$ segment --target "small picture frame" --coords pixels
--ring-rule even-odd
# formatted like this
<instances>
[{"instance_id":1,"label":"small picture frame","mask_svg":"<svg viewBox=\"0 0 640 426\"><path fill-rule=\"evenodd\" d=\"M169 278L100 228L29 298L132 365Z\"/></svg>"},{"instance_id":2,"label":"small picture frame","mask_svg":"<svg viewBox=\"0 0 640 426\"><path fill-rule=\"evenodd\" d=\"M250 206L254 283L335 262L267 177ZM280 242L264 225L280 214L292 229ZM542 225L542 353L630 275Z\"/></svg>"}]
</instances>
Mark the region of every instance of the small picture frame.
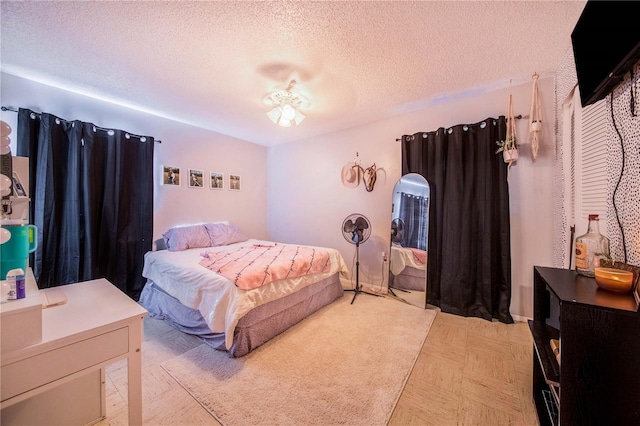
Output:
<instances>
[{"instance_id":1,"label":"small picture frame","mask_svg":"<svg viewBox=\"0 0 640 426\"><path fill-rule=\"evenodd\" d=\"M224 189L224 176L222 173L214 172L210 172L210 189Z\"/></svg>"},{"instance_id":2,"label":"small picture frame","mask_svg":"<svg viewBox=\"0 0 640 426\"><path fill-rule=\"evenodd\" d=\"M229 190L232 190L237 191L241 190L241 175L231 174L229 176Z\"/></svg>"},{"instance_id":3,"label":"small picture frame","mask_svg":"<svg viewBox=\"0 0 640 426\"><path fill-rule=\"evenodd\" d=\"M188 182L188 187L193 188L202 188L203 186L203 172L202 170L194 169L189 169L189 174L188 172L189 177Z\"/></svg>"},{"instance_id":4,"label":"small picture frame","mask_svg":"<svg viewBox=\"0 0 640 426\"><path fill-rule=\"evenodd\" d=\"M180 186L180 168L173 166L162 166L162 184L165 185Z\"/></svg>"}]
</instances>

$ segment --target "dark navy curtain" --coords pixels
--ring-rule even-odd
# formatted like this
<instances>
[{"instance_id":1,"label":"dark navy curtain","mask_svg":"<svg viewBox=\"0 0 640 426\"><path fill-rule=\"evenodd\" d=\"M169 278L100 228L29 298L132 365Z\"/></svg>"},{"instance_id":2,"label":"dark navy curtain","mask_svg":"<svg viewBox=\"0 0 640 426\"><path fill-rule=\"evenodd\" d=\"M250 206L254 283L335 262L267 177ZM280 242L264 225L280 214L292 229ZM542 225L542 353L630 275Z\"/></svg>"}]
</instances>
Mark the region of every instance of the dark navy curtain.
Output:
<instances>
[{"instance_id":1,"label":"dark navy curtain","mask_svg":"<svg viewBox=\"0 0 640 426\"><path fill-rule=\"evenodd\" d=\"M495 318L505 323L514 322L510 314L511 278L509 195L507 176L508 168L501 155L496 154L496 141L505 139L506 129L506 119L502 116L497 119L489 118L477 124L455 126L447 129L441 128L432 132L423 132L402 136L402 174L418 173L424 176L430 184L431 192L429 222L427 280L428 302L440 307L442 311L459 315L479 317L488 320Z\"/></svg>"},{"instance_id":2,"label":"dark navy curtain","mask_svg":"<svg viewBox=\"0 0 640 426\"><path fill-rule=\"evenodd\" d=\"M404 193L401 193L399 216L405 225L403 239L401 243L402 247L408 247L426 250L427 232L428 225L424 219L427 214L427 200L425 197Z\"/></svg>"},{"instance_id":3,"label":"dark navy curtain","mask_svg":"<svg viewBox=\"0 0 640 426\"><path fill-rule=\"evenodd\" d=\"M31 210L32 223L38 228L38 247L32 261L34 274L40 288L44 288L100 278L105 278L137 301L144 284L142 273L144 254L152 249L153 203L153 160L154 138L132 135L124 131L104 129L82 121L67 121L47 113L38 114L28 109L20 109L18 115L18 155L29 157Z\"/></svg>"}]
</instances>

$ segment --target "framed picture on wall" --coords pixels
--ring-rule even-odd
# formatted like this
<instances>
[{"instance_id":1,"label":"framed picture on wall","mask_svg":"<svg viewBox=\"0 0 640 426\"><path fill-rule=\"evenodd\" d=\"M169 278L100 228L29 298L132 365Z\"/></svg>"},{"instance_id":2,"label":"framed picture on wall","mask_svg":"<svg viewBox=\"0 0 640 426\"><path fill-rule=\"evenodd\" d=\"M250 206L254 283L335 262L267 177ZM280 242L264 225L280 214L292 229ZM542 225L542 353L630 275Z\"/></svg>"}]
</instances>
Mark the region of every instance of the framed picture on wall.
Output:
<instances>
[{"instance_id":1,"label":"framed picture on wall","mask_svg":"<svg viewBox=\"0 0 640 426\"><path fill-rule=\"evenodd\" d=\"M162 166L162 185L169 185L180 186L180 168L173 166Z\"/></svg>"},{"instance_id":2,"label":"framed picture on wall","mask_svg":"<svg viewBox=\"0 0 640 426\"><path fill-rule=\"evenodd\" d=\"M241 188L241 178L239 175L231 174L229 176L229 190L235 190L239 191Z\"/></svg>"},{"instance_id":3,"label":"framed picture on wall","mask_svg":"<svg viewBox=\"0 0 640 426\"><path fill-rule=\"evenodd\" d=\"M223 189L224 187L223 173L214 172L210 172L210 189Z\"/></svg>"},{"instance_id":4,"label":"framed picture on wall","mask_svg":"<svg viewBox=\"0 0 640 426\"><path fill-rule=\"evenodd\" d=\"M202 188L203 186L203 172L202 170L194 169L189 169L189 176L188 187L195 188Z\"/></svg>"}]
</instances>

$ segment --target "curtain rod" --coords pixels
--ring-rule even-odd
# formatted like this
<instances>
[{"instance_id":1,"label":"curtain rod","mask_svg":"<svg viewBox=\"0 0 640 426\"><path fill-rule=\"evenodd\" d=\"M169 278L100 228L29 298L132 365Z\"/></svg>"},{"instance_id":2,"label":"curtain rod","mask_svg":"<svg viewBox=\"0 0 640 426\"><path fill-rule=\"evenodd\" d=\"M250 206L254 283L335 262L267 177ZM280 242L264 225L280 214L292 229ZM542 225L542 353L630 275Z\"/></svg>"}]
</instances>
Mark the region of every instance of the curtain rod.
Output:
<instances>
[{"instance_id":1,"label":"curtain rod","mask_svg":"<svg viewBox=\"0 0 640 426\"><path fill-rule=\"evenodd\" d=\"M513 117L518 120L518 119L529 118L529 115L518 115ZM398 142L402 141L402 138L396 138L395 141ZM508 122L508 117L506 119Z\"/></svg>"},{"instance_id":2,"label":"curtain rod","mask_svg":"<svg viewBox=\"0 0 640 426\"><path fill-rule=\"evenodd\" d=\"M427 198L427 197L410 193L407 193L403 191L396 191L396 194L402 194L412 196L416 198L420 198L423 199Z\"/></svg>"},{"instance_id":3,"label":"curtain rod","mask_svg":"<svg viewBox=\"0 0 640 426\"><path fill-rule=\"evenodd\" d=\"M3 111L7 111L16 112L17 114L18 110L17 109L10 107L1 106L0 109ZM112 129L106 128L94 125L95 128L106 131L110 130L114 130ZM145 136L143 136L134 134L130 132L125 132L128 134L132 136L140 138ZM158 143L162 143L162 141L160 140L154 139L154 142ZM33 114L40 115L40 113L33 112L35 113Z\"/></svg>"}]
</instances>

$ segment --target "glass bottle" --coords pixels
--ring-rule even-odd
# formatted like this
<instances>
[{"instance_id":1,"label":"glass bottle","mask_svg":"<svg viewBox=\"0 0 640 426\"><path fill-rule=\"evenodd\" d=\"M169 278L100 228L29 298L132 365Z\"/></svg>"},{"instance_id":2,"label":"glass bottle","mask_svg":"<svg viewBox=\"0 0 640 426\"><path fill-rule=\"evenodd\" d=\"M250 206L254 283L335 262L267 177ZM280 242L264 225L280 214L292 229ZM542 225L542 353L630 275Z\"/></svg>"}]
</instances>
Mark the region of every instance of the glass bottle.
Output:
<instances>
[{"instance_id":1,"label":"glass bottle","mask_svg":"<svg viewBox=\"0 0 640 426\"><path fill-rule=\"evenodd\" d=\"M600 266L601 259L610 259L610 246L609 239L599 233L599 216L596 214L590 214L588 217L589 220L587 233L576 238L575 249L575 259L576 271L580 274L594 278L594 272L595 268Z\"/></svg>"}]
</instances>

